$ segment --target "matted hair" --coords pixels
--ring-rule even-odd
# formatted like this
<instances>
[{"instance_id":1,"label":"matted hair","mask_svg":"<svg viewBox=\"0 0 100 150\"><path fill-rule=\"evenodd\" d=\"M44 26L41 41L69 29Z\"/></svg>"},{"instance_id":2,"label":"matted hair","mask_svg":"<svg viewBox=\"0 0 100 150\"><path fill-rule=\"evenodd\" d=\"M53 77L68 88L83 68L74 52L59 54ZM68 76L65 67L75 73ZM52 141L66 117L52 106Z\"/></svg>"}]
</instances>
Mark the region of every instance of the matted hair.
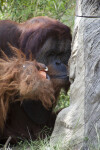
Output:
<instances>
[{"instance_id":1,"label":"matted hair","mask_svg":"<svg viewBox=\"0 0 100 150\"><path fill-rule=\"evenodd\" d=\"M6 54L1 50L2 54L2 58L0 58L0 129L3 130L4 125L4 121L5 123L7 117L7 113L9 108L10 103L17 101L23 101L23 99L28 99L28 98L37 100L41 100L44 106L44 107L48 108L52 106L52 102L55 101L54 94L54 90L53 90L51 82L49 80L45 79L39 74L39 70L37 69L44 69L44 65L36 62L34 59L32 62L31 58L32 58L30 53L30 59L28 60L26 60L26 56L25 55L22 51L15 48L11 46L12 51L14 54L15 55L11 58L8 58ZM48 89L49 87L49 91Z\"/></svg>"}]
</instances>

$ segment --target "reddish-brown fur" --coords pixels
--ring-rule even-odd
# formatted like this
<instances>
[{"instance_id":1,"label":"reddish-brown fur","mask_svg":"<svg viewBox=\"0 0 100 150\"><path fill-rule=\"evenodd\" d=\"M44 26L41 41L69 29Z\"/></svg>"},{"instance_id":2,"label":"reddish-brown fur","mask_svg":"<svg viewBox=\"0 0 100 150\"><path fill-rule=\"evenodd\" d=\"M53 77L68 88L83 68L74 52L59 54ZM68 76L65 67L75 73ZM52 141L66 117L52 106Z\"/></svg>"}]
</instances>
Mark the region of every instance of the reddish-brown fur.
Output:
<instances>
[{"instance_id":1,"label":"reddish-brown fur","mask_svg":"<svg viewBox=\"0 0 100 150\"><path fill-rule=\"evenodd\" d=\"M27 61L25 56L21 51L14 48L13 49L14 55L16 55L16 56L12 58L8 58L4 53L3 55L4 59L0 59L0 130L3 130L4 126L4 124L6 121L7 114L9 107L10 104L16 102L14 101L19 101L23 102L23 99L33 99L33 96L35 100L41 100L44 107L48 108L52 107L52 103L54 100L55 102L54 95L54 91L51 82L43 77L40 73L39 75L39 71L40 70L44 70L45 69L43 64L39 63L38 63L35 61L29 60ZM16 99L16 96L18 96L18 99ZM40 69L38 70L37 68L39 68ZM49 87L49 91L48 89ZM52 102L51 101L52 99Z\"/></svg>"},{"instance_id":2,"label":"reddish-brown fur","mask_svg":"<svg viewBox=\"0 0 100 150\"><path fill-rule=\"evenodd\" d=\"M72 39L70 31L70 28L65 25L54 19L52 19L48 17L41 17L43 16L39 17L33 18L25 22L20 24L9 20L4 20L0 21L0 34L3 36L0 36L0 47L6 52L8 56L11 55L11 52L9 52L8 47L7 41L8 42L12 45L16 47L21 49L25 54L27 54L31 51L33 55L33 57L37 57L36 56L40 50L41 47L48 38L53 37L51 38L63 39L67 39L71 41Z\"/></svg>"}]
</instances>

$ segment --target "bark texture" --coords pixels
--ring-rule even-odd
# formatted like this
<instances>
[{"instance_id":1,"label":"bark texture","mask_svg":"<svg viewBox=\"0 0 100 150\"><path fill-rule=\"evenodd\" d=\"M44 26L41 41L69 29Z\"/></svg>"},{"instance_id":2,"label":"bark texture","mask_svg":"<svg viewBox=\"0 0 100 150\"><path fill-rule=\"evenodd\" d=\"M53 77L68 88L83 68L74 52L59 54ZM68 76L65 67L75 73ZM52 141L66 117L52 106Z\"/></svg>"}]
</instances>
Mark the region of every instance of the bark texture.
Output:
<instances>
[{"instance_id":1,"label":"bark texture","mask_svg":"<svg viewBox=\"0 0 100 150\"><path fill-rule=\"evenodd\" d=\"M80 16L100 16L100 0L76 0L76 14Z\"/></svg>"},{"instance_id":2,"label":"bark texture","mask_svg":"<svg viewBox=\"0 0 100 150\"><path fill-rule=\"evenodd\" d=\"M61 149L65 150L69 147L74 150L78 150L83 149L85 150L98 148L100 141L99 139L100 135L100 18L94 18L76 17L75 20L75 24L73 36L72 48L72 52L69 64L70 70L70 79L71 83L70 94L70 107L66 108L59 113L56 121L55 126L51 139L51 144L55 145L55 144L60 142L61 144ZM79 0L78 2L77 0L77 5L81 4L81 10L79 13L86 15L94 15L94 14L98 15L100 12L100 1L98 0ZM94 7L95 9L95 13L93 13L94 11Z\"/></svg>"}]
</instances>

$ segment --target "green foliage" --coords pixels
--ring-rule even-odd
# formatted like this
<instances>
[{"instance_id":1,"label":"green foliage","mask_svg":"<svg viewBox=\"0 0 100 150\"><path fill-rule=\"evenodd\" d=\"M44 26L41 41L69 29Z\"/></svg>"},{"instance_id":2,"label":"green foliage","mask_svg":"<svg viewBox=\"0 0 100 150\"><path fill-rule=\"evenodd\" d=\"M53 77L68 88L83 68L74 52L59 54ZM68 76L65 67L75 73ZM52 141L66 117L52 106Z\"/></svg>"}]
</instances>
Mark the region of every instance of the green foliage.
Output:
<instances>
[{"instance_id":1,"label":"green foliage","mask_svg":"<svg viewBox=\"0 0 100 150\"><path fill-rule=\"evenodd\" d=\"M62 22L72 27L74 22L74 16L75 4L75 0L0 0L0 5L1 3L0 11L1 9L0 19L10 19L15 21L22 22L32 17L41 16L48 16L53 18L58 19Z\"/></svg>"},{"instance_id":2,"label":"green foliage","mask_svg":"<svg viewBox=\"0 0 100 150\"><path fill-rule=\"evenodd\" d=\"M66 96L63 90L62 90L59 97L58 102L54 110L54 111L58 111L58 110L69 106L70 102L69 101L69 96L70 92L66 93L68 94Z\"/></svg>"},{"instance_id":3,"label":"green foliage","mask_svg":"<svg viewBox=\"0 0 100 150\"><path fill-rule=\"evenodd\" d=\"M51 146L49 142L49 137L47 137L43 140L39 139L40 140L30 141L31 142L25 141L24 143L20 142L18 146L13 148L12 150L61 150L61 142L57 143L53 148L52 144Z\"/></svg>"}]
</instances>

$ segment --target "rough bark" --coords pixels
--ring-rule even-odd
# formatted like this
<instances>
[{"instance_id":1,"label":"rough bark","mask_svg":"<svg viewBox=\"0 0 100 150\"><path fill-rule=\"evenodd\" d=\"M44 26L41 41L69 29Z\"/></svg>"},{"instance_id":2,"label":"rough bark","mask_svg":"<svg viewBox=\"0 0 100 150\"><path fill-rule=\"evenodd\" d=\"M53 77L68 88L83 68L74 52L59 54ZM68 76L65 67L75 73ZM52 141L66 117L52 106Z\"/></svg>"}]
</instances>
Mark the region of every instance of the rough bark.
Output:
<instances>
[{"instance_id":1,"label":"rough bark","mask_svg":"<svg viewBox=\"0 0 100 150\"><path fill-rule=\"evenodd\" d=\"M72 48L72 52L70 60L70 79L71 83L70 94L70 107L66 108L59 113L56 121L55 126L51 139L51 144L55 145L55 144L60 142L63 150L67 150L67 146L74 150L78 150L82 149L87 150L91 147L91 149L98 148L98 145L100 142L99 138L100 134L100 18L91 17L76 17L75 20L75 24L73 36ZM91 16L96 15L97 17L100 13L100 1L98 0L78 0L77 3L78 9L77 14L78 16L82 15L87 16L87 15ZM80 4L82 9L79 8L79 4ZM95 7L95 12L94 10Z\"/></svg>"},{"instance_id":2,"label":"rough bark","mask_svg":"<svg viewBox=\"0 0 100 150\"><path fill-rule=\"evenodd\" d=\"M76 0L76 14L80 16L100 16L100 0Z\"/></svg>"}]
</instances>

